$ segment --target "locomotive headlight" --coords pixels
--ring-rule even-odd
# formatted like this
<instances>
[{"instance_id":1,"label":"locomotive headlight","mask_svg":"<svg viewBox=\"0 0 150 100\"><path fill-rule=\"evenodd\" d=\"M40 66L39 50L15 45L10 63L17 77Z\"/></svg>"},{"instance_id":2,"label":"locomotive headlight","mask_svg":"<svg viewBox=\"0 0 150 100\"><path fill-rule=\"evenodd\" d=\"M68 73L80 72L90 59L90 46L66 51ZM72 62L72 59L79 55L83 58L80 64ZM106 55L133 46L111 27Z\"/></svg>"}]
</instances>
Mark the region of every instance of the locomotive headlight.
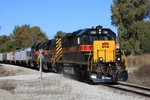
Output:
<instances>
[{"instance_id":1,"label":"locomotive headlight","mask_svg":"<svg viewBox=\"0 0 150 100\"><path fill-rule=\"evenodd\" d=\"M116 49L120 49L119 45L116 45Z\"/></svg>"},{"instance_id":2,"label":"locomotive headlight","mask_svg":"<svg viewBox=\"0 0 150 100\"><path fill-rule=\"evenodd\" d=\"M120 61L120 58L117 58L118 61Z\"/></svg>"},{"instance_id":3,"label":"locomotive headlight","mask_svg":"<svg viewBox=\"0 0 150 100\"><path fill-rule=\"evenodd\" d=\"M102 62L103 60L102 56L101 58L100 56L99 61Z\"/></svg>"}]
</instances>

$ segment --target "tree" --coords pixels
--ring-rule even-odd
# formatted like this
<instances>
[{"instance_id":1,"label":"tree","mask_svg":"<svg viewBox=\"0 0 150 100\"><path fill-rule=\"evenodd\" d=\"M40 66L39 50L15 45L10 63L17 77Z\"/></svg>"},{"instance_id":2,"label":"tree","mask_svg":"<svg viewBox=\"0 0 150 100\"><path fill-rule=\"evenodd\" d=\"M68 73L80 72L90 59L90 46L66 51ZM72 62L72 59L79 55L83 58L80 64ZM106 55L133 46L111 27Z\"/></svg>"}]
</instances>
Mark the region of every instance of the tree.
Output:
<instances>
[{"instance_id":1,"label":"tree","mask_svg":"<svg viewBox=\"0 0 150 100\"><path fill-rule=\"evenodd\" d=\"M35 43L43 42L47 40L47 36L46 35L40 28L40 27L37 26L31 27L28 25L22 25L24 26L19 27L21 26L15 26L15 28L13 32L13 35L11 37L15 38L15 45L16 47L14 48L24 48L29 47L33 45Z\"/></svg>"},{"instance_id":2,"label":"tree","mask_svg":"<svg viewBox=\"0 0 150 100\"><path fill-rule=\"evenodd\" d=\"M145 33L144 39L142 39L141 44L141 49L146 52L149 52L150 54L150 30L149 32L150 26L150 22L145 22L145 24L146 25L142 26L143 30L144 35Z\"/></svg>"},{"instance_id":3,"label":"tree","mask_svg":"<svg viewBox=\"0 0 150 100\"><path fill-rule=\"evenodd\" d=\"M57 31L56 35L54 35L54 38L60 37L64 37L66 33L66 32L61 31Z\"/></svg>"},{"instance_id":4,"label":"tree","mask_svg":"<svg viewBox=\"0 0 150 100\"><path fill-rule=\"evenodd\" d=\"M14 28L13 33L15 40L15 48L21 48L25 46L26 45L25 42L27 40L28 36L27 36L29 32L30 26L28 25L22 25L24 26L19 27L21 26L15 26L15 30Z\"/></svg>"},{"instance_id":5,"label":"tree","mask_svg":"<svg viewBox=\"0 0 150 100\"><path fill-rule=\"evenodd\" d=\"M25 46L27 47L33 45L33 44L41 42L45 42L47 39L48 41L48 39L46 35L40 28L41 27L35 26L33 27L31 27L28 34L27 35L28 39L27 37L26 45Z\"/></svg>"},{"instance_id":6,"label":"tree","mask_svg":"<svg viewBox=\"0 0 150 100\"><path fill-rule=\"evenodd\" d=\"M8 40L7 42L2 45L1 44L0 52L6 52L14 50L15 40Z\"/></svg>"},{"instance_id":7,"label":"tree","mask_svg":"<svg viewBox=\"0 0 150 100\"><path fill-rule=\"evenodd\" d=\"M10 50L11 49L12 50L13 49L14 41L15 40L12 40L10 36L2 35L4 36L0 36L0 52L5 52Z\"/></svg>"},{"instance_id":8,"label":"tree","mask_svg":"<svg viewBox=\"0 0 150 100\"><path fill-rule=\"evenodd\" d=\"M145 23L144 19L148 18L150 13L150 1L148 0L114 0L113 3L114 3L111 7L112 16L111 17L112 21L112 25L116 26L118 29L118 34L119 42L120 40L125 47L125 50L128 51L129 54L133 53L136 54L141 51L141 40L142 42L145 36L145 33L141 31L143 30L141 26L145 25ZM129 48L131 49L128 49Z\"/></svg>"},{"instance_id":9,"label":"tree","mask_svg":"<svg viewBox=\"0 0 150 100\"><path fill-rule=\"evenodd\" d=\"M1 46L6 42L11 39L9 38L11 37L4 35L2 36L0 36L0 46Z\"/></svg>"},{"instance_id":10,"label":"tree","mask_svg":"<svg viewBox=\"0 0 150 100\"><path fill-rule=\"evenodd\" d=\"M1 36L0 37L0 52L8 52L15 49L22 48L26 48L31 46L36 43L43 42L47 40L48 40L46 34L40 29L41 28L37 26L31 27L28 25L23 25L21 26L15 26L14 31L13 29L13 33L8 36L5 35Z\"/></svg>"}]
</instances>

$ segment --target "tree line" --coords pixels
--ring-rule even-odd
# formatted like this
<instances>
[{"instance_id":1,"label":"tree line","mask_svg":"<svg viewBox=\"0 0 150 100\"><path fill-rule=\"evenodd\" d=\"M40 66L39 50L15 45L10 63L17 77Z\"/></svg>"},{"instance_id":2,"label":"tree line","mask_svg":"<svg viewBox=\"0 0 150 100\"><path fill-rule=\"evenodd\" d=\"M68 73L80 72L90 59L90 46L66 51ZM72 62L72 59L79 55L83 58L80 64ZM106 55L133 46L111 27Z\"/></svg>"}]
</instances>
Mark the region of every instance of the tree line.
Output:
<instances>
[{"instance_id":1,"label":"tree line","mask_svg":"<svg viewBox=\"0 0 150 100\"><path fill-rule=\"evenodd\" d=\"M46 33L43 32L38 26L30 27L30 25L23 25L21 26L15 26L14 31L13 29L13 33L8 36L4 35L0 36L0 52L10 52L8 51L15 50L21 48L26 48L31 46L35 43L43 42L49 39L47 38Z\"/></svg>"},{"instance_id":2,"label":"tree line","mask_svg":"<svg viewBox=\"0 0 150 100\"><path fill-rule=\"evenodd\" d=\"M44 33L39 26L30 27L30 25L24 25L20 26L15 26L14 30L13 30L12 34L8 35L10 36L4 35L0 36L0 52L7 52L18 49L22 48L26 48L30 47L36 43L39 43L44 42L48 40L48 36L47 38L45 31ZM66 33L62 31L57 31L56 35L54 35L54 38L59 37L63 37Z\"/></svg>"},{"instance_id":3,"label":"tree line","mask_svg":"<svg viewBox=\"0 0 150 100\"><path fill-rule=\"evenodd\" d=\"M133 54L150 53L150 17L150 0L113 0L113 4L111 6L112 17L111 15L112 23L112 25L118 28L118 42L119 40L122 44L123 49L124 48L126 54L128 55Z\"/></svg>"}]
</instances>

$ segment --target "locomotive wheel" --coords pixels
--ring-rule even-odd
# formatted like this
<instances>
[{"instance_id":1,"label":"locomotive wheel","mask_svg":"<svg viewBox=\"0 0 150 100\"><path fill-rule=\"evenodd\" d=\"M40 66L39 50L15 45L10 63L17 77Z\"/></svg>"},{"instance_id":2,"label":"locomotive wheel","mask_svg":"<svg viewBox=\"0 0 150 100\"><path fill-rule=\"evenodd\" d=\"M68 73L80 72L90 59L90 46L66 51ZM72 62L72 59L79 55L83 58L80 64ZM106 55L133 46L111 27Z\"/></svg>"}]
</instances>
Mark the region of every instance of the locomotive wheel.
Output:
<instances>
[{"instance_id":1,"label":"locomotive wheel","mask_svg":"<svg viewBox=\"0 0 150 100\"><path fill-rule=\"evenodd\" d=\"M79 73L79 69L76 67L74 67L74 78L79 81L80 81L80 78L79 75L80 77Z\"/></svg>"},{"instance_id":2,"label":"locomotive wheel","mask_svg":"<svg viewBox=\"0 0 150 100\"><path fill-rule=\"evenodd\" d=\"M83 69L82 68L78 68L80 67L76 65L74 68L74 75L75 79L79 81L83 81L85 79L84 76L85 74Z\"/></svg>"},{"instance_id":3,"label":"locomotive wheel","mask_svg":"<svg viewBox=\"0 0 150 100\"><path fill-rule=\"evenodd\" d=\"M34 61L34 68L38 70L39 69L39 65L37 65Z\"/></svg>"},{"instance_id":4,"label":"locomotive wheel","mask_svg":"<svg viewBox=\"0 0 150 100\"><path fill-rule=\"evenodd\" d=\"M57 67L57 71L59 74L63 73L63 66L62 65L58 65Z\"/></svg>"},{"instance_id":5,"label":"locomotive wheel","mask_svg":"<svg viewBox=\"0 0 150 100\"><path fill-rule=\"evenodd\" d=\"M66 75L66 74L64 70L64 66L62 69L62 73L65 77Z\"/></svg>"}]
</instances>

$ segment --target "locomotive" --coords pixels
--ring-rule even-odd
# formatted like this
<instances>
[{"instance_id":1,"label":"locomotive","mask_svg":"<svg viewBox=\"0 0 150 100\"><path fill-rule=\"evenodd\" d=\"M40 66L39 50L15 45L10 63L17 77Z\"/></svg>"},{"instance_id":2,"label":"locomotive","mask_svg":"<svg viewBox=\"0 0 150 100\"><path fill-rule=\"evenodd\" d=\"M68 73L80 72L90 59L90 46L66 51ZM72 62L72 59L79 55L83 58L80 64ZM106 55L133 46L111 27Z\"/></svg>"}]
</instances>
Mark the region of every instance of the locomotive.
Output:
<instances>
[{"instance_id":1,"label":"locomotive","mask_svg":"<svg viewBox=\"0 0 150 100\"><path fill-rule=\"evenodd\" d=\"M34 44L27 53L27 59L25 63L29 66L38 68L40 62L39 62L38 58L39 54L39 50L41 49L43 50L42 54L43 54L42 66L44 70L54 71L57 72L61 72L64 74L69 74L75 76L76 79L81 80L86 79L96 83L99 82L107 82L126 81L128 78L128 74L127 69L128 67L126 57L123 50L122 51L121 43L117 41L116 35L111 29L107 28L103 28L101 25L95 27L82 29L75 31L74 32L65 34L65 36L61 37L57 37L54 39L46 41L46 42ZM22 63L21 60L20 63ZM5 62L7 61L2 61Z\"/></svg>"}]
</instances>

